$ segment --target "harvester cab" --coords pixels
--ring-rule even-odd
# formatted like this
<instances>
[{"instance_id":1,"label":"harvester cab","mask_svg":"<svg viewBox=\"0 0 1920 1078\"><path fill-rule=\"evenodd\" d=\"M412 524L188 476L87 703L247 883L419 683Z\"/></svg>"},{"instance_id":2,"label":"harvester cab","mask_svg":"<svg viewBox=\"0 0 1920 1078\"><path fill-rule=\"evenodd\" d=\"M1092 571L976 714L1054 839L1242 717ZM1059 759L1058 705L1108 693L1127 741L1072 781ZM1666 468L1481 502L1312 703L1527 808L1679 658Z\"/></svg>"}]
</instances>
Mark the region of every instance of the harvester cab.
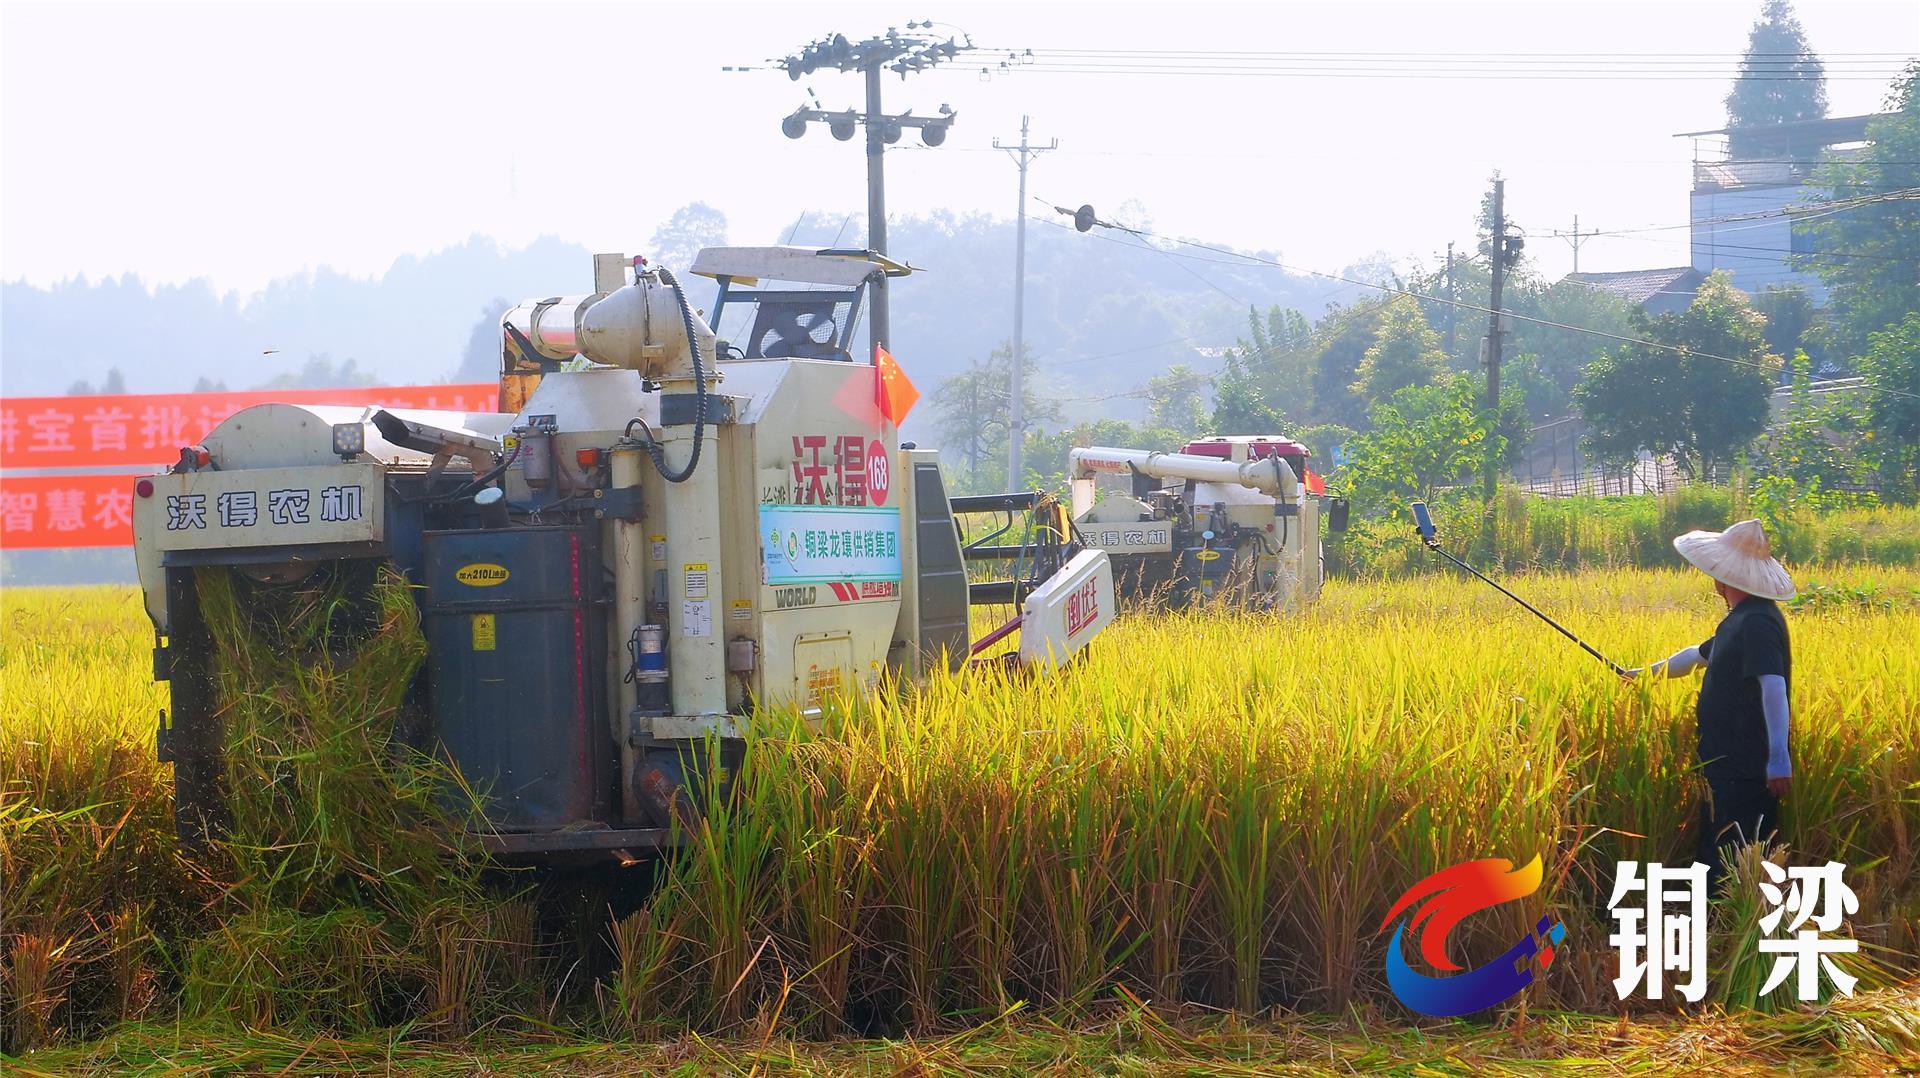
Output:
<instances>
[{"instance_id":1,"label":"harvester cab","mask_svg":"<svg viewBox=\"0 0 1920 1078\"><path fill-rule=\"evenodd\" d=\"M502 316L501 415L263 404L234 414L168 471L137 484L134 526L145 604L160 637L155 673L170 683L172 711L161 718L160 751L176 768L176 818L184 839L199 841L220 821L222 738L207 629L197 610L196 573L238 572L263 589L354 566L392 565L412 584L428 649L414 693L420 723L481 797L488 846L499 854L539 858L624 855L668 844L694 799L696 741L738 753L751 713L765 708L818 716L835 698L962 663L1013 630L1022 635L1014 662L1041 669L1067 661L1113 619L1115 601L1107 553L1082 547L1054 502L1036 493L1003 496L993 506L949 502L935 452L903 445L876 366L852 359L853 333L868 286L909 268L865 251L778 247L705 249L691 269L719 285L710 323L672 272L618 255L595 255L593 292L524 302ZM988 510L1022 516L1021 537L973 566L956 517ZM1019 611L993 640L973 640L971 606L1009 602Z\"/></svg>"},{"instance_id":2,"label":"harvester cab","mask_svg":"<svg viewBox=\"0 0 1920 1078\"><path fill-rule=\"evenodd\" d=\"M1123 599L1183 606L1220 597L1248 606L1275 610L1295 608L1318 597L1323 579L1322 530L1345 531L1348 503L1328 496L1307 465L1311 451L1302 443L1278 437L1214 436L1192 441L1175 453L1095 447L1073 448L1069 457L1073 523L1091 547L1108 552Z\"/></svg>"}]
</instances>

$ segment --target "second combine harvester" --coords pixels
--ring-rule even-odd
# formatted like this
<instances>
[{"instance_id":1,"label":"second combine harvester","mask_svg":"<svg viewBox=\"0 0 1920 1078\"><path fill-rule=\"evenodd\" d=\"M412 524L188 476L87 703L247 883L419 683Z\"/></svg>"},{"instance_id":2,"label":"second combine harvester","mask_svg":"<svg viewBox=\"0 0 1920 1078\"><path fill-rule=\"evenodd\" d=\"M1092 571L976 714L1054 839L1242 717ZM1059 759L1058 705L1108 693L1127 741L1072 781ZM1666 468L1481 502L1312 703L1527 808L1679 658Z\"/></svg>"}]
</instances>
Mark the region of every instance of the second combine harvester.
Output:
<instances>
[{"instance_id":1,"label":"second combine harvester","mask_svg":"<svg viewBox=\"0 0 1920 1078\"><path fill-rule=\"evenodd\" d=\"M1345 499L1325 497L1307 463L1311 454L1304 444L1279 437L1213 436L1189 443L1178 453L1095 447L1073 449L1069 458L1073 522L1090 547L1107 551L1123 598L1158 599L1176 607L1218 598L1257 608L1290 609L1318 597L1323 577L1321 530L1344 531L1348 514ZM1126 481L1122 490L1101 490L1096 482L1103 477Z\"/></svg>"}]
</instances>

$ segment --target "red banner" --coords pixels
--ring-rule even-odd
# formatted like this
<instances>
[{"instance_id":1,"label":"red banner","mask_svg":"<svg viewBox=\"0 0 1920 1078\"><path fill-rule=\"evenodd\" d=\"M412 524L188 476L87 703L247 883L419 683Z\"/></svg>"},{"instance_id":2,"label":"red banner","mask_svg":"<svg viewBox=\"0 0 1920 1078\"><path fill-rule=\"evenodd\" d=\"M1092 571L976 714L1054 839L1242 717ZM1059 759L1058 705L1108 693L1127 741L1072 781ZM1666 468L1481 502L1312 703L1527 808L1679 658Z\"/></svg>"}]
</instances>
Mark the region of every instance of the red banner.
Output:
<instances>
[{"instance_id":1,"label":"red banner","mask_svg":"<svg viewBox=\"0 0 1920 1078\"><path fill-rule=\"evenodd\" d=\"M0 549L41 549L132 545L131 508L134 480L178 459L180 447L201 442L214 427L239 410L262 403L280 403L481 412L498 408L498 387L493 382L436 386L362 387L209 393L0 398L0 469L41 473L63 469L126 467L126 474L21 474L0 476Z\"/></svg>"},{"instance_id":2,"label":"red banner","mask_svg":"<svg viewBox=\"0 0 1920 1078\"><path fill-rule=\"evenodd\" d=\"M39 469L125 465L164 465L176 460L181 446L200 442L214 426L242 408L264 403L321 404L460 411L496 411L499 390L494 382L438 386L365 387L186 394L0 398L0 469Z\"/></svg>"},{"instance_id":3,"label":"red banner","mask_svg":"<svg viewBox=\"0 0 1920 1078\"><path fill-rule=\"evenodd\" d=\"M131 526L134 475L80 475L0 477L0 550L116 546L130 546L133 540Z\"/></svg>"}]
</instances>

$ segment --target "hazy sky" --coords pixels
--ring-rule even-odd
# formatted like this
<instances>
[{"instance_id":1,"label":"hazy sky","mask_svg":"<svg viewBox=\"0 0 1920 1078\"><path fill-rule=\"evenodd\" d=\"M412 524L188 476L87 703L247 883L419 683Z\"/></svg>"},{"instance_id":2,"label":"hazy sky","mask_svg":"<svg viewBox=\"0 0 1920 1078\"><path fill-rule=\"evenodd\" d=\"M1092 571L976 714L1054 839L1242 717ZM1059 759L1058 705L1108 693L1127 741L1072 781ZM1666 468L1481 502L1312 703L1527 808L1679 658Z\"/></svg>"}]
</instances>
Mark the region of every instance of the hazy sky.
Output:
<instances>
[{"instance_id":1,"label":"hazy sky","mask_svg":"<svg viewBox=\"0 0 1920 1078\"><path fill-rule=\"evenodd\" d=\"M1065 205L1143 203L1159 231L1281 252L1288 262L1333 271L1374 251L1430 259L1451 239L1467 242L1485 178L1497 167L1508 177L1509 207L1546 272L1564 272L1571 252L1551 230L1640 228L1685 223L1692 144L1673 133L1720 126L1727 81L1759 1L1451 3L947 3L928 5L680 3L115 5L7 3L1 6L0 277L33 281L134 272L151 282L208 276L221 288L254 289L272 277L324 264L360 275L480 232L517 245L546 232L601 250L639 251L659 220L683 203L702 199L727 213L735 242L777 242L803 209L844 212L865 206L860 142L782 138L777 123L812 88L828 108L858 104L858 77L823 72L797 84L778 71L722 73L721 65L759 63L836 29L855 37L928 16L968 32L981 51L944 70L886 83L888 109L956 107L960 119L945 147L891 156L889 207L896 214L942 209L1010 216L1016 200L1014 168L990 140L1017 138L1021 113L1062 147L1035 165L1030 193ZM1835 77L1828 86L1834 115L1876 110L1896 53L1920 53L1920 4L1800 0L1799 15ZM978 70L1011 48L1357 53L1340 77L1132 76L1024 71L982 82ZM1586 270L1685 263L1685 230L1676 229L1588 241L1581 255ZM1400 64L1511 73L1528 58L1561 75L1593 69L1686 72L1666 79L1388 78L1392 52Z\"/></svg>"}]
</instances>

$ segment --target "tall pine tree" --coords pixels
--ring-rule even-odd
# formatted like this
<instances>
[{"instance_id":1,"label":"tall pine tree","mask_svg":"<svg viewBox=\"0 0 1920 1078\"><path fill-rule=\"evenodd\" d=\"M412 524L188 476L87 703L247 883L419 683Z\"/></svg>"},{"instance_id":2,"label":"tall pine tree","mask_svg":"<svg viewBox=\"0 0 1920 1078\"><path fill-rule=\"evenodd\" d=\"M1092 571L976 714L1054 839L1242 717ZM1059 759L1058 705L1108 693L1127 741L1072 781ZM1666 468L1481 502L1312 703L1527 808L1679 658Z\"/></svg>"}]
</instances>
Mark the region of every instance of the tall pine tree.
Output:
<instances>
[{"instance_id":1,"label":"tall pine tree","mask_svg":"<svg viewBox=\"0 0 1920 1078\"><path fill-rule=\"evenodd\" d=\"M1825 118L1828 106L1823 63L1811 48L1789 0L1766 0L1759 18L1753 26L1736 81L1726 99L1728 127L1734 129ZM1733 157L1740 158L1744 150L1737 132L1729 139Z\"/></svg>"}]
</instances>

